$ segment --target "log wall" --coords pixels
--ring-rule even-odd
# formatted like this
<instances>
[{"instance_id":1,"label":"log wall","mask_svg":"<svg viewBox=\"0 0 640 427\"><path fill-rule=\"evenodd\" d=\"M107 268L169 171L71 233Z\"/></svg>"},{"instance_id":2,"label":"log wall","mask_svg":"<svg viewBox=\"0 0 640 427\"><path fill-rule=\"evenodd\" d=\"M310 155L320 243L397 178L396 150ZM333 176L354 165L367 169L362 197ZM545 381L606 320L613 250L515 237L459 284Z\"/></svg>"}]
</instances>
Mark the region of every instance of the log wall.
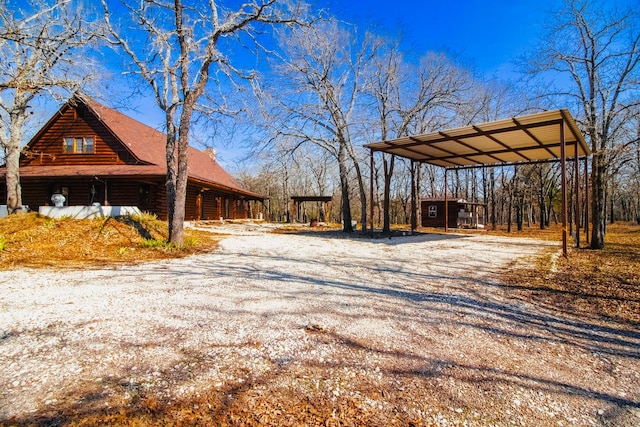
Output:
<instances>
[{"instance_id":1,"label":"log wall","mask_svg":"<svg viewBox=\"0 0 640 427\"><path fill-rule=\"evenodd\" d=\"M74 108L69 107L62 110L62 114L55 121L52 125L30 148L21 158L21 166L34 165L99 165L122 164L135 164L136 160L92 114L86 114L86 109L82 107ZM64 137L94 137L94 153L65 153L64 142Z\"/></svg>"}]
</instances>

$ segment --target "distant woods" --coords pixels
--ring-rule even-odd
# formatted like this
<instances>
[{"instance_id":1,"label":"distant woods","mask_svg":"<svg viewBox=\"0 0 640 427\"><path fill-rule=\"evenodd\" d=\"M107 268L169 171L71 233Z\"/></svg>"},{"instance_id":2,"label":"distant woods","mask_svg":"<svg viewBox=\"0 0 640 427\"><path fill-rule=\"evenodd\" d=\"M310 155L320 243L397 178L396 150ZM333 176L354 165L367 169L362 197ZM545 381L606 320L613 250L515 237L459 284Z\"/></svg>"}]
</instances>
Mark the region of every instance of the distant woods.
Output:
<instances>
[{"instance_id":1,"label":"distant woods","mask_svg":"<svg viewBox=\"0 0 640 427\"><path fill-rule=\"evenodd\" d=\"M334 195L334 207L329 214L329 220L357 219L360 227L368 220L368 176L374 174L374 225L387 230L392 223L409 224L411 191L410 162L377 153L372 171L363 144L414 134L420 134L558 108L569 108L595 154L587 165L590 186L589 207L585 205L585 197L569 199L569 226L574 229L576 203L581 203L580 211L589 213L594 248L602 247L607 221L640 221L640 74L639 17L636 11L620 10L603 3L572 0L550 15L547 26L539 36L540 45L521 61L521 80L517 85L475 74L455 58L439 52L403 52L398 40L386 38L330 18L312 26L279 33L280 56L262 77L266 83L260 96L261 116L269 142L254 153L261 166L258 171L240 177L252 190L269 196L269 216L275 220L287 219L291 195ZM419 196L461 198L487 206L483 218L488 227L508 226L509 230L530 226L544 228L561 220L559 164L552 163L459 170L449 173L448 188L444 188L443 169L427 165L418 166ZM584 188L584 162L580 162L577 178L572 166L568 176L572 189L576 178ZM582 229L586 220L585 214L579 220Z\"/></svg>"},{"instance_id":2,"label":"distant woods","mask_svg":"<svg viewBox=\"0 0 640 427\"><path fill-rule=\"evenodd\" d=\"M348 233L372 220L376 226L388 231L392 224L406 224L410 221L411 166L406 160L378 154L372 166L364 144L397 137L430 132L557 108L569 108L594 153L587 166L590 186L590 205L570 197L570 212L579 201L593 228L592 248L603 247L607 222L640 220L640 12L616 7L613 1L568 0L549 14L539 36L540 44L522 59L517 84L478 74L460 59L446 53L408 51L400 40L330 17L297 0L248 0L242 7L225 1L190 0L132 2L105 0L80 7L77 1L27 0L0 3L0 142L6 162L9 210L21 210L18 153L36 101L54 95L57 101L75 93L111 98L112 93L94 93L97 87L116 92L129 83L134 97L148 98L144 105L160 110L167 136L167 195L171 208L170 241L181 242L187 162L187 144L252 147L249 161L239 166L238 178L248 189L267 197L267 218L279 221L293 218L291 196L334 196L326 213L318 203L304 203L304 218L341 222ZM559 220L560 188L558 165L552 163L451 171L445 190L442 169L422 164L416 169L418 197L458 197L485 206L484 221L489 227L507 226L516 229L529 224L543 228ZM577 178L570 167L568 179L585 181L583 164ZM109 81L111 71L121 82L110 89ZM375 185L372 202L368 192L370 175ZM373 218L368 218L370 201L374 204ZM573 213L568 222L575 228Z\"/></svg>"}]
</instances>

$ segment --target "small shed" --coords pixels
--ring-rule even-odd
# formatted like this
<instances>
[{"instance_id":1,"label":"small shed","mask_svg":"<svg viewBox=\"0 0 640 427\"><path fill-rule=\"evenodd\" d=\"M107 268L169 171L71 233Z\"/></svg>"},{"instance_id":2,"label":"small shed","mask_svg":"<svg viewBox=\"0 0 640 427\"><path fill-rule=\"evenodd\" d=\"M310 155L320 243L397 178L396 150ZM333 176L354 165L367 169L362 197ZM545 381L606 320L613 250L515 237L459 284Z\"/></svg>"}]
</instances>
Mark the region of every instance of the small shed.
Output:
<instances>
[{"instance_id":1,"label":"small shed","mask_svg":"<svg viewBox=\"0 0 640 427\"><path fill-rule=\"evenodd\" d=\"M421 225L424 227L444 227L447 219L445 204L448 204L448 223L446 228L484 228L486 205L479 203L469 202L464 199L424 198L421 201Z\"/></svg>"}]
</instances>

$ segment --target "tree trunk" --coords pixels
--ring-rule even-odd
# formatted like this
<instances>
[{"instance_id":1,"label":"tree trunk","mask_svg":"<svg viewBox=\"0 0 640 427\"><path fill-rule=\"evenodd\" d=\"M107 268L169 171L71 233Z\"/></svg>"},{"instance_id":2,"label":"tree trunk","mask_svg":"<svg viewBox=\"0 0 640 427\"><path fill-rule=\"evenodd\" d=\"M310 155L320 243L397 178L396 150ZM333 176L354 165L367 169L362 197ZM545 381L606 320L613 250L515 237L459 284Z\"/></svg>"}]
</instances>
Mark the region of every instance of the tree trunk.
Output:
<instances>
[{"instance_id":1,"label":"tree trunk","mask_svg":"<svg viewBox=\"0 0 640 427\"><path fill-rule=\"evenodd\" d=\"M21 198L21 189L19 171L19 167L20 149L19 144L12 144L6 149L6 166L7 206L7 210L9 214L21 212L22 199Z\"/></svg>"},{"instance_id":2,"label":"tree trunk","mask_svg":"<svg viewBox=\"0 0 640 427\"><path fill-rule=\"evenodd\" d=\"M361 202L361 229L363 233L366 232L367 222L367 201L366 190L363 177L361 171L360 166L356 158L352 157L354 163L354 167L356 174L360 196Z\"/></svg>"},{"instance_id":3,"label":"tree trunk","mask_svg":"<svg viewBox=\"0 0 640 427\"><path fill-rule=\"evenodd\" d=\"M547 194L547 204L546 225L548 228L551 224L551 219L553 214L554 217L554 221L557 225L557 218L555 217L555 213L553 205L553 201L555 197L554 191L553 187L550 187Z\"/></svg>"},{"instance_id":4,"label":"tree trunk","mask_svg":"<svg viewBox=\"0 0 640 427\"><path fill-rule=\"evenodd\" d=\"M512 197L510 197L508 203L507 211L508 209L507 216L507 233L511 233L512 221Z\"/></svg>"},{"instance_id":5,"label":"tree trunk","mask_svg":"<svg viewBox=\"0 0 640 427\"><path fill-rule=\"evenodd\" d=\"M341 143L338 152L339 173L341 186L342 208L343 232L353 232L353 230L350 206L350 198L348 171L345 154L344 143Z\"/></svg>"},{"instance_id":6,"label":"tree trunk","mask_svg":"<svg viewBox=\"0 0 640 427\"><path fill-rule=\"evenodd\" d=\"M518 175L519 170L517 166L514 166L514 182L513 191L511 199L515 200L515 206L516 226L518 231L522 231L522 221L523 197L521 196L521 192L519 184L520 178Z\"/></svg>"},{"instance_id":7,"label":"tree trunk","mask_svg":"<svg viewBox=\"0 0 640 427\"><path fill-rule=\"evenodd\" d=\"M10 146L7 150L6 164L7 172L7 210L9 214L21 212L22 204L22 189L20 185L20 147Z\"/></svg>"},{"instance_id":8,"label":"tree trunk","mask_svg":"<svg viewBox=\"0 0 640 427\"><path fill-rule=\"evenodd\" d=\"M615 200L614 193L615 195L615 190L611 185L608 193L609 207L610 211L609 220L610 225L615 223L617 219L615 209Z\"/></svg>"},{"instance_id":9,"label":"tree trunk","mask_svg":"<svg viewBox=\"0 0 640 427\"><path fill-rule=\"evenodd\" d=\"M20 152L21 154L20 144L22 137L22 133L24 126L26 113L24 108L15 108L10 115L10 127L9 144L5 147L6 163L7 209L9 214L22 212L22 198L19 168Z\"/></svg>"},{"instance_id":10,"label":"tree trunk","mask_svg":"<svg viewBox=\"0 0 640 427\"><path fill-rule=\"evenodd\" d=\"M188 156L188 133L184 136L180 131L180 136L178 141L177 154L178 167L175 188L175 197L174 210L172 218L170 238L170 242L178 246L184 245L184 225L186 206L186 198L188 178L187 158Z\"/></svg>"},{"instance_id":11,"label":"tree trunk","mask_svg":"<svg viewBox=\"0 0 640 427\"><path fill-rule=\"evenodd\" d=\"M192 116L195 103L194 99L190 97L186 97L182 107L177 135L177 144L176 149L171 151L175 154L176 167L175 174L175 201L173 204L173 210L170 223L169 241L173 244L180 246L184 244L184 224L186 209L186 199L188 179L188 157L190 126ZM169 162L169 152L167 151L167 159ZM176 145L175 137L173 139L174 145ZM169 150L169 144L167 144L167 150Z\"/></svg>"},{"instance_id":12,"label":"tree trunk","mask_svg":"<svg viewBox=\"0 0 640 427\"><path fill-rule=\"evenodd\" d=\"M539 190L538 188L539 194L539 210L540 208L539 216L540 224L539 226L542 231L546 228L546 220L545 216L546 212L545 195L545 183L543 179L543 171L542 167L538 167L538 172Z\"/></svg>"},{"instance_id":13,"label":"tree trunk","mask_svg":"<svg viewBox=\"0 0 640 427\"><path fill-rule=\"evenodd\" d=\"M375 172L374 179L374 192L375 202L376 202L374 206L377 207L376 214L376 224L382 224L382 213L380 195L378 175L378 170L376 167L374 161L374 168ZM372 229L374 228L373 219L372 220Z\"/></svg>"},{"instance_id":14,"label":"tree trunk","mask_svg":"<svg viewBox=\"0 0 640 427\"><path fill-rule=\"evenodd\" d=\"M600 152L594 152L592 160L592 224L591 249L600 249L604 248L604 241L606 216L605 207L606 209L605 194L605 178L602 155Z\"/></svg>"},{"instance_id":15,"label":"tree trunk","mask_svg":"<svg viewBox=\"0 0 640 427\"><path fill-rule=\"evenodd\" d=\"M541 230L545 229L547 225L546 210L545 197L541 189L539 199L539 219L540 223L539 226Z\"/></svg>"},{"instance_id":16,"label":"tree trunk","mask_svg":"<svg viewBox=\"0 0 640 427\"><path fill-rule=\"evenodd\" d=\"M386 154L383 154L384 178L384 186L383 209L383 228L382 232L384 235L388 235L391 233L390 226L390 196L391 178L393 173L395 160L395 156L392 154L390 159L387 163Z\"/></svg>"},{"instance_id":17,"label":"tree trunk","mask_svg":"<svg viewBox=\"0 0 640 427\"><path fill-rule=\"evenodd\" d=\"M181 233L178 229L182 229L182 224L178 222L179 217L175 219L178 189L178 172L177 149L177 130L174 124L173 111L166 111L167 116L166 121L168 127L167 132L166 154L167 172L165 186L166 186L167 206L168 228L169 235L168 242L174 242L177 235Z\"/></svg>"},{"instance_id":18,"label":"tree trunk","mask_svg":"<svg viewBox=\"0 0 640 427\"><path fill-rule=\"evenodd\" d=\"M518 199L516 207L516 220L517 230L519 231L523 231L523 208L524 202L522 198L518 196Z\"/></svg>"}]
</instances>

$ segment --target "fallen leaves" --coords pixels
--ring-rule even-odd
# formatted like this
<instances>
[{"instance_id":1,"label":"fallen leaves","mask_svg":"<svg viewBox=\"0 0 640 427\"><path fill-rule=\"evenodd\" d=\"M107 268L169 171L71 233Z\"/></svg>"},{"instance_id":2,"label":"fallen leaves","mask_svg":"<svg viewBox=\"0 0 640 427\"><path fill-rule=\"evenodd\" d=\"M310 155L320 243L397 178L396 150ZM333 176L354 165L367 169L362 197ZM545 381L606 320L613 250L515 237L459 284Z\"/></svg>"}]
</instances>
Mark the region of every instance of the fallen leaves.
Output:
<instances>
[{"instance_id":1,"label":"fallen leaves","mask_svg":"<svg viewBox=\"0 0 640 427\"><path fill-rule=\"evenodd\" d=\"M151 218L144 218L141 222L128 217L115 218L77 219L70 218L52 219L33 213L18 215L11 215L0 219L0 236L4 237L4 250L0 251L0 269L7 269L16 266L37 268L42 267L62 268L120 263L133 263L142 261L186 256L204 250L209 250L215 246L220 237L215 237L209 233L186 229L187 238L198 243L189 247L166 250L161 248L144 246L145 239L164 240L168 235L166 222Z\"/></svg>"},{"instance_id":2,"label":"fallen leaves","mask_svg":"<svg viewBox=\"0 0 640 427\"><path fill-rule=\"evenodd\" d=\"M572 249L567 258L560 257L552 270L551 265L552 261L550 255L534 260L527 266L521 265L504 276L505 282L518 291L522 299L534 301L562 312L591 318L595 317L629 323L640 323L640 254L640 226L628 224L616 224L609 226L604 250Z\"/></svg>"}]
</instances>

